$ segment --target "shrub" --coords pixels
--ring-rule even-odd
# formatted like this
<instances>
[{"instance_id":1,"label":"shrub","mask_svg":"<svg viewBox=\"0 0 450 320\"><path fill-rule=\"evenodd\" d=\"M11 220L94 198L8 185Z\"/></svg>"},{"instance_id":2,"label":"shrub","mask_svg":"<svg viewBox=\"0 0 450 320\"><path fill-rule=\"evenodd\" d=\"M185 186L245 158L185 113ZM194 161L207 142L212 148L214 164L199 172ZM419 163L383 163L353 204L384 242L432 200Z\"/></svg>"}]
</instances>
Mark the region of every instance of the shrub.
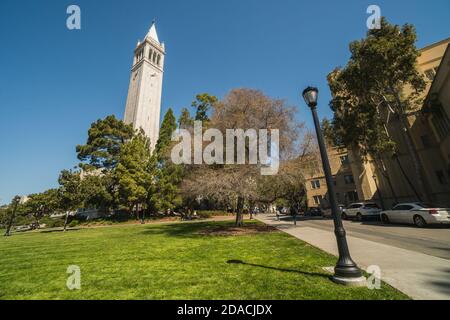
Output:
<instances>
[{"instance_id":1,"label":"shrub","mask_svg":"<svg viewBox=\"0 0 450 320\"><path fill-rule=\"evenodd\" d=\"M208 218L216 216L222 216L233 215L224 211L212 210L203 210L201 211L197 211L197 215L201 218Z\"/></svg>"},{"instance_id":2,"label":"shrub","mask_svg":"<svg viewBox=\"0 0 450 320\"><path fill-rule=\"evenodd\" d=\"M78 226L79 222L76 220L74 220L70 222L68 226L70 227L74 227Z\"/></svg>"},{"instance_id":3,"label":"shrub","mask_svg":"<svg viewBox=\"0 0 450 320\"><path fill-rule=\"evenodd\" d=\"M64 223L65 217L61 217L53 218L49 217L45 217L40 220L40 224L45 224L47 228L50 228L63 227Z\"/></svg>"}]
</instances>

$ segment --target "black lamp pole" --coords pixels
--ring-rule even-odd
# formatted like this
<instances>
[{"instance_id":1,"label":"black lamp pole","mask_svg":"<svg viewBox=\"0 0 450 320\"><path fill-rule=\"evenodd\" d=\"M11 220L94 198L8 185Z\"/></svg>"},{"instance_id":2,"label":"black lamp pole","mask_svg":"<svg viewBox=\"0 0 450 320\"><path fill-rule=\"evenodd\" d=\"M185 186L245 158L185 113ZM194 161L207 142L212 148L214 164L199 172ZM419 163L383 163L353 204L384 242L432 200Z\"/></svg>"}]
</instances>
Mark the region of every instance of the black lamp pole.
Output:
<instances>
[{"instance_id":1,"label":"black lamp pole","mask_svg":"<svg viewBox=\"0 0 450 320\"><path fill-rule=\"evenodd\" d=\"M352 279L361 278L362 274L361 271L352 259L350 255L346 238L346 233L342 223L341 214L338 207L335 195L334 186L332 178L331 170L322 132L318 118L316 107L317 107L318 89L316 88L308 87L303 92L303 96L312 113L320 151L323 168L325 174L332 214L334 222L334 231L336 236L339 255L338 261L335 267L335 272L334 279L345 284L346 280L350 283Z\"/></svg>"}]
</instances>

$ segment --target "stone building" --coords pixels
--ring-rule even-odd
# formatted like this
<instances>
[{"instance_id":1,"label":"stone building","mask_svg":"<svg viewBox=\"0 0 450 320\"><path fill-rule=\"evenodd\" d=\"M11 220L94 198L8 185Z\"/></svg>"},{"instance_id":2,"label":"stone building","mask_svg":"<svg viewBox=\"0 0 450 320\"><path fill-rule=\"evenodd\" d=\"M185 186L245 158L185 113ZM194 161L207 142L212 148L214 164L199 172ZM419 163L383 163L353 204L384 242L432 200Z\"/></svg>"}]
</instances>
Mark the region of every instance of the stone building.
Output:
<instances>
[{"instance_id":1,"label":"stone building","mask_svg":"<svg viewBox=\"0 0 450 320\"><path fill-rule=\"evenodd\" d=\"M357 188L357 183L360 183L355 178L352 169L355 160L351 158L346 148L328 147L327 149L331 168L336 195L336 198L339 204L345 205L345 206L360 199ZM305 169L307 203L308 207L319 207L326 208L329 206L328 199L328 191L324 174L321 166L320 159L310 159L307 161L309 165Z\"/></svg>"}]
</instances>

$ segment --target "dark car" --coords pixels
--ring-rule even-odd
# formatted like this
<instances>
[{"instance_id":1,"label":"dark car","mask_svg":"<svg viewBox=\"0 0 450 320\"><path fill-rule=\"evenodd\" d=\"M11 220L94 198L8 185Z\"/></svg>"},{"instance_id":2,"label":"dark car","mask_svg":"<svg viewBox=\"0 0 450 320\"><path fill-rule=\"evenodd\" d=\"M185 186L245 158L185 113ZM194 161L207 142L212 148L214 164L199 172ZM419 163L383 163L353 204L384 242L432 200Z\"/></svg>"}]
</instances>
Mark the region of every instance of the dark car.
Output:
<instances>
[{"instance_id":1,"label":"dark car","mask_svg":"<svg viewBox=\"0 0 450 320\"><path fill-rule=\"evenodd\" d=\"M312 207L314 208L310 208L306 211L305 216L315 217L316 216L322 216L322 212L320 208L316 207Z\"/></svg>"}]
</instances>

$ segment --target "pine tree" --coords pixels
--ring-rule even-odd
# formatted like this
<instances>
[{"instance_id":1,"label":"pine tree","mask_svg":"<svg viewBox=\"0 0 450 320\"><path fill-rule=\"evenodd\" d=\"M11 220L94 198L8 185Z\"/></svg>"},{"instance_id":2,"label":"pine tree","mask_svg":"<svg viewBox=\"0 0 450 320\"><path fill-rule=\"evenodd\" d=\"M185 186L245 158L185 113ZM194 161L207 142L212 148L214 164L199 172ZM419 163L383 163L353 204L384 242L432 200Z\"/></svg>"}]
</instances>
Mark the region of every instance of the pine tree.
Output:
<instances>
[{"instance_id":1,"label":"pine tree","mask_svg":"<svg viewBox=\"0 0 450 320\"><path fill-rule=\"evenodd\" d=\"M149 139L141 131L121 147L117 166L114 173L118 185L117 192L117 197L122 205L128 208L131 215L134 211L136 214L136 219L139 219L139 211L143 210L152 189L152 185L154 181L155 172L153 171L154 167L152 163L153 158L149 152L150 143Z\"/></svg>"},{"instance_id":2,"label":"pine tree","mask_svg":"<svg viewBox=\"0 0 450 320\"><path fill-rule=\"evenodd\" d=\"M192 127L193 125L193 119L192 119L189 111L187 108L183 108L181 112L181 114L179 118L178 123L180 129L187 129Z\"/></svg>"},{"instance_id":3,"label":"pine tree","mask_svg":"<svg viewBox=\"0 0 450 320\"><path fill-rule=\"evenodd\" d=\"M196 113L195 120L200 121L209 121L208 112L214 105L218 101L217 97L216 97L207 93L202 93L204 94L199 94L196 96L196 100L192 102L192 107L196 108Z\"/></svg>"},{"instance_id":4,"label":"pine tree","mask_svg":"<svg viewBox=\"0 0 450 320\"><path fill-rule=\"evenodd\" d=\"M165 152L167 152L167 148L170 146L171 142L172 133L176 130L176 119L171 108L169 108L164 117L160 130L159 134L159 138L156 145L156 152L159 159L162 157Z\"/></svg>"},{"instance_id":5,"label":"pine tree","mask_svg":"<svg viewBox=\"0 0 450 320\"><path fill-rule=\"evenodd\" d=\"M77 145L76 150L78 159L83 162L79 165L84 169L88 169L92 168L109 170L114 168L117 164L119 154L121 145L133 137L134 131L131 125L127 125L122 121L117 119L113 114L103 119L98 120L92 124L88 132L88 138L85 145Z\"/></svg>"},{"instance_id":6,"label":"pine tree","mask_svg":"<svg viewBox=\"0 0 450 320\"><path fill-rule=\"evenodd\" d=\"M351 58L345 68L334 70L328 77L329 84L333 95L330 105L334 113L332 125L338 139L347 146L357 146L364 154L371 154L378 163L384 160L378 155L396 155L396 142L392 139L389 130L386 114L391 114L400 128L406 143L407 151L415 172L414 177L416 186L411 183L411 187L419 200L429 200L423 166L412 139L408 117L408 113L417 110L421 105L420 95L425 90L425 83L423 77L417 69L417 59L420 53L415 46L416 38L416 33L412 25L407 24L402 27L389 24L384 17L381 22L381 29L370 30L365 38L359 41L355 41L350 44ZM415 191L417 185L420 192Z\"/></svg>"},{"instance_id":7,"label":"pine tree","mask_svg":"<svg viewBox=\"0 0 450 320\"><path fill-rule=\"evenodd\" d=\"M83 203L83 199L81 191L81 175L79 171L69 170L63 170L60 174L58 181L61 187L58 190L59 206L62 210L66 212L66 215L63 230L66 231L68 220L70 210L71 211L77 210Z\"/></svg>"},{"instance_id":8,"label":"pine tree","mask_svg":"<svg viewBox=\"0 0 450 320\"><path fill-rule=\"evenodd\" d=\"M155 191L154 195L150 198L151 206L160 211L164 211L168 209L172 210L181 204L181 199L178 190L178 186L181 181L183 173L183 167L173 164L170 158L170 151L173 144L171 140L172 134L176 129L176 120L170 107L165 115L161 126L159 139L156 146L157 168Z\"/></svg>"}]
</instances>

